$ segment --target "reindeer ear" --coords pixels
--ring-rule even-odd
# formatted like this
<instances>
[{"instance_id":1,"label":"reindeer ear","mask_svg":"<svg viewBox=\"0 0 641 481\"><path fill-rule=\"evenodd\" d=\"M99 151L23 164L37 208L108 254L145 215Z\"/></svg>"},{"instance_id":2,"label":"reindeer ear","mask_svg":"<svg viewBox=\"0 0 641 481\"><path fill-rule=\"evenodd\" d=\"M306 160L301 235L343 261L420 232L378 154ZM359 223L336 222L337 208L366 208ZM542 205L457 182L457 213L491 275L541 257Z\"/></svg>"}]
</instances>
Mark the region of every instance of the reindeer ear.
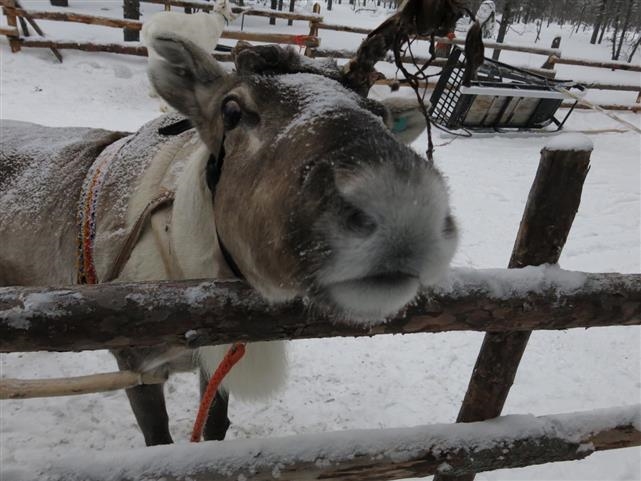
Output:
<instances>
[{"instance_id":1,"label":"reindeer ear","mask_svg":"<svg viewBox=\"0 0 641 481\"><path fill-rule=\"evenodd\" d=\"M168 104L187 117L194 123L202 140L214 154L218 152L222 141L221 117L218 109L213 107L216 97L216 91L227 75L217 62L206 52L192 42L179 36L168 34L163 34L154 37L150 43L150 58L148 73L151 82L157 92Z\"/></svg>"},{"instance_id":2,"label":"reindeer ear","mask_svg":"<svg viewBox=\"0 0 641 481\"><path fill-rule=\"evenodd\" d=\"M391 130L402 143L409 144L415 141L418 137L426 128L425 118L419 104L416 99L401 97L390 97L383 100L382 102L391 114L390 125ZM427 103L424 108L429 112L431 106Z\"/></svg>"},{"instance_id":3,"label":"reindeer ear","mask_svg":"<svg viewBox=\"0 0 641 481\"><path fill-rule=\"evenodd\" d=\"M226 75L218 63L206 52L192 42L179 36L170 34L162 34L153 38L148 48L152 49L148 69L148 75L152 84L160 96L170 105L178 111L192 120L197 125L207 122L207 105L203 105L208 96L202 96L202 92L211 88Z\"/></svg>"}]
</instances>

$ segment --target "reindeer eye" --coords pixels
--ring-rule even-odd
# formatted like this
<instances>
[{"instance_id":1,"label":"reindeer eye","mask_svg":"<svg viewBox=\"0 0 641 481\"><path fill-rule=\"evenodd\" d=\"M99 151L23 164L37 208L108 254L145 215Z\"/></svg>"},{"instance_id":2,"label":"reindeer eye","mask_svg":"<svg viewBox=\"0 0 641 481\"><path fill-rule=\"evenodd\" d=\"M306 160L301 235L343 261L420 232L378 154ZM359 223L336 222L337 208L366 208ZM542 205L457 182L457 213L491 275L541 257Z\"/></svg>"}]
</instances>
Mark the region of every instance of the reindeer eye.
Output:
<instances>
[{"instance_id":1,"label":"reindeer eye","mask_svg":"<svg viewBox=\"0 0 641 481\"><path fill-rule=\"evenodd\" d=\"M223 117L223 122L225 130L229 131L233 129L237 126L241 119L242 115L242 110L238 101L234 98L229 98L224 101L221 109Z\"/></svg>"}]
</instances>

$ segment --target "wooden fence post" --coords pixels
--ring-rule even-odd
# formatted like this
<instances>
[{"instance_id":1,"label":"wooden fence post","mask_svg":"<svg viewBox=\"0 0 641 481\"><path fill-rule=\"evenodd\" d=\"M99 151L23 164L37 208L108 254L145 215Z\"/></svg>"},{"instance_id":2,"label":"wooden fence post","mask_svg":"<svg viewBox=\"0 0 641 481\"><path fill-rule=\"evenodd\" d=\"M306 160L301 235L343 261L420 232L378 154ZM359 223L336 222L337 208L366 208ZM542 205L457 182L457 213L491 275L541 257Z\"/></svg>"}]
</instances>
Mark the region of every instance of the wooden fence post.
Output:
<instances>
[{"instance_id":1,"label":"wooden fence post","mask_svg":"<svg viewBox=\"0 0 641 481\"><path fill-rule=\"evenodd\" d=\"M318 28L319 22L315 20L309 22L310 30L309 36L314 37L318 37L319 26ZM313 8L313 14L320 14L321 8L320 3L314 3ZM304 55L308 57L314 57L314 49L308 47L305 50Z\"/></svg>"},{"instance_id":2,"label":"wooden fence post","mask_svg":"<svg viewBox=\"0 0 641 481\"><path fill-rule=\"evenodd\" d=\"M128 19L139 20L140 16L140 4L139 0L123 0L124 19ZM139 41L139 30L135 30L127 28L124 28L123 32L124 36L124 41Z\"/></svg>"},{"instance_id":3,"label":"wooden fence post","mask_svg":"<svg viewBox=\"0 0 641 481\"><path fill-rule=\"evenodd\" d=\"M539 166L527 202L508 267L518 268L530 265L557 264L579 205L584 182L588 171L592 148L591 143L586 137L580 136L582 145L573 144L563 145L562 141L553 141L542 150ZM486 334L456 422L475 422L493 418L500 415L516 374L519 364L528 342L531 331L496 333L490 332ZM474 473L460 476L436 476L434 481L473 481Z\"/></svg>"},{"instance_id":4,"label":"wooden fence post","mask_svg":"<svg viewBox=\"0 0 641 481\"><path fill-rule=\"evenodd\" d=\"M553 55L549 55L542 67L541 68L545 69L554 70L554 62ZM562 36L559 35L555 36L551 44L551 48L554 49L559 49L560 47L561 41L561 37ZM558 56L560 57L560 53Z\"/></svg>"},{"instance_id":5,"label":"wooden fence post","mask_svg":"<svg viewBox=\"0 0 641 481\"><path fill-rule=\"evenodd\" d=\"M12 53L16 53L21 50L19 38L19 34L17 24L17 18L13 12L12 8L15 8L15 0L4 0L3 5L9 9L3 9L3 12L7 18L7 26L13 31L14 29L16 33L8 34L7 35Z\"/></svg>"}]
</instances>

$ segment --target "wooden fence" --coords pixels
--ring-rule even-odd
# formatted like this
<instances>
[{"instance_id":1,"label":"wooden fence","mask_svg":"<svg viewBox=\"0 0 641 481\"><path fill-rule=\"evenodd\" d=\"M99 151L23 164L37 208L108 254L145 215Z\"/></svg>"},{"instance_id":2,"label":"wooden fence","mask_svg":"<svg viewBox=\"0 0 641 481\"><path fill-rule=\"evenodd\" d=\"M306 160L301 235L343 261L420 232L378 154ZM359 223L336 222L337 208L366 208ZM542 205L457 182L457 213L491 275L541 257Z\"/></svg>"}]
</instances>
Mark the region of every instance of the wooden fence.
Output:
<instances>
[{"instance_id":1,"label":"wooden fence","mask_svg":"<svg viewBox=\"0 0 641 481\"><path fill-rule=\"evenodd\" d=\"M451 330L479 330L487 332L457 422L487 421L469 425L421 426L415 428L332 433L275 440L252 440L135 450L121 455L92 455L92 465L79 464L75 457L24 467L22 479L36 479L45 471L49 479L104 480L117 471L119 479L220 480L285 479L383 480L435 474L439 480L472 480L475 472L582 458L596 451L641 445L640 406L568 415L487 420L499 416L532 330L617 325L641 325L641 275L568 273L551 266L527 270L455 271L444 286L431 290L389 322L363 328L322 312L316 312L301 301L278 306L265 304L244 282L204 281L96 285L58 288L0 287L0 353L40 350L62 351L170 344L191 348L232 342L346 336L369 336L387 333L441 332ZM583 184L588 171L591 150L568 146L566 150L543 149L509 264L510 269L557 263L579 205ZM163 381L125 372L129 384L110 378L96 389L87 389L86 379L55 380L62 388L44 380L0 380L0 396L4 399L91 392Z\"/></svg>"},{"instance_id":2,"label":"wooden fence","mask_svg":"<svg viewBox=\"0 0 641 481\"><path fill-rule=\"evenodd\" d=\"M27 10L20 7L19 0L0 0L9 26L0 29L0 35L4 35L8 38L12 52L18 52L22 48L49 48L62 61L60 50L70 49L97 52L104 52L146 56L146 47L124 43L107 43L81 42L21 36L18 26L18 20L27 21L42 34L35 20L60 21L78 23L123 29L129 32L138 32L143 24L137 20L103 17L64 11L47 11ZM290 23L294 21L303 21L309 23L309 35L301 35L224 31L222 35L224 39L303 46L306 55L314 57L329 57L339 59L348 59L354 57L356 51L321 48L320 31L337 31L363 35L367 35L371 30L351 26L326 23L321 15L234 7L234 12L242 15L285 19ZM554 78L556 74L555 65L573 65L592 68L613 69L641 72L641 66L617 62L600 62L564 57L560 49L514 45L485 41L485 48L541 55L546 59L541 68L521 66L525 70L541 75ZM634 104L600 104L601 109L641 112L641 84L620 84L597 82L585 82L589 89L639 92ZM143 2L164 5L166 9L173 7L197 9L208 11L214 8L211 2L188 0L140 0ZM436 38L437 42L461 45L465 42L461 39ZM228 55L214 54L219 61L231 61ZM444 65L444 60L437 59L431 63L436 67ZM561 106L570 107L575 103L569 102ZM394 63L390 55L385 61ZM393 83L384 79L378 83ZM430 88L435 84L428 83L425 87ZM580 104L577 108L591 108ZM399 86L407 85L400 81Z\"/></svg>"}]
</instances>

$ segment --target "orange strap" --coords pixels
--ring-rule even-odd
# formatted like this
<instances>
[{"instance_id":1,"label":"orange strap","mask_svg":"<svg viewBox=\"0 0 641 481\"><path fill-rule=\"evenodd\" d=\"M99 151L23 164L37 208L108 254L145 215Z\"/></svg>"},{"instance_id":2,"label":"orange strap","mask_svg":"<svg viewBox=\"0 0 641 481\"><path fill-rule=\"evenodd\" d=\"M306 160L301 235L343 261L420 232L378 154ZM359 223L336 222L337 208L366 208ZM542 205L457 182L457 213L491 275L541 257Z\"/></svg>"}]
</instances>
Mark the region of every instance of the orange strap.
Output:
<instances>
[{"instance_id":1,"label":"orange strap","mask_svg":"<svg viewBox=\"0 0 641 481\"><path fill-rule=\"evenodd\" d=\"M313 37L311 37L307 35L295 35L293 38L294 44L295 44L300 47L306 47L306 42Z\"/></svg>"},{"instance_id":2,"label":"orange strap","mask_svg":"<svg viewBox=\"0 0 641 481\"><path fill-rule=\"evenodd\" d=\"M230 371L235 364L242 358L245 353L245 343L235 343L230 348L212 376L202 397L197 416L193 428L191 438L191 442L200 442L204 426L206 422L210 407L212 403L219 386L224 378Z\"/></svg>"}]
</instances>

